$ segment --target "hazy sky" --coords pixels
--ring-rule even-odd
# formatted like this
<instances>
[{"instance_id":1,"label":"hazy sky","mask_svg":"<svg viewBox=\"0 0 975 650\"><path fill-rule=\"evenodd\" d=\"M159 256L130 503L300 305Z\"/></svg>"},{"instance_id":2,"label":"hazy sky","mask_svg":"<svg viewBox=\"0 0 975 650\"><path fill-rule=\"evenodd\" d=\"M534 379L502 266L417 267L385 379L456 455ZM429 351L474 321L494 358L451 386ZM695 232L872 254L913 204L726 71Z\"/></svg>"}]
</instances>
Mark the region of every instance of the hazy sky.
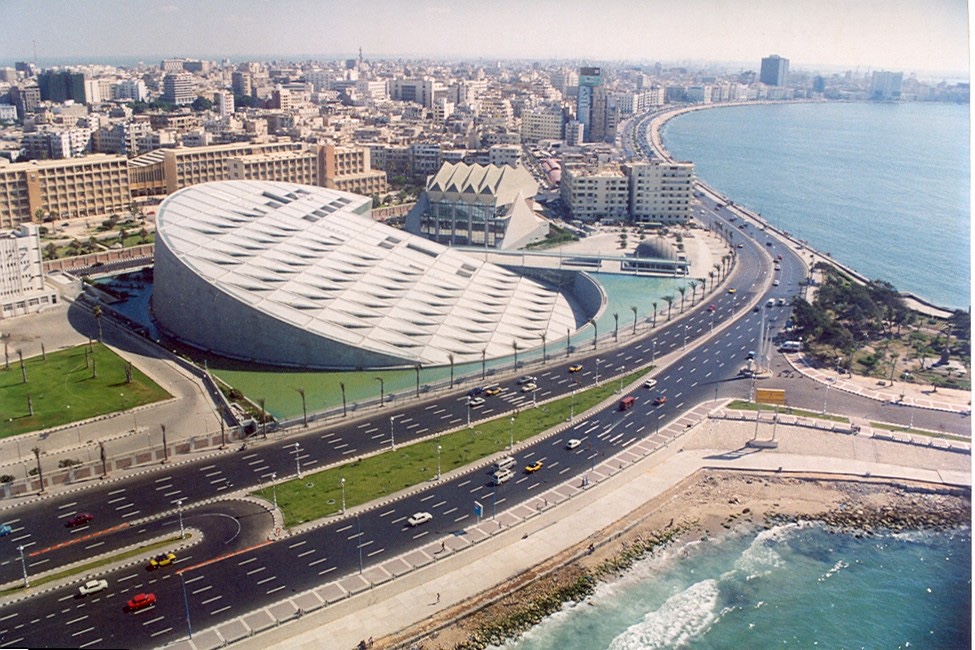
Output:
<instances>
[{"instance_id":1,"label":"hazy sky","mask_svg":"<svg viewBox=\"0 0 975 650\"><path fill-rule=\"evenodd\" d=\"M32 59L35 45L40 62L63 58L91 57L92 62L110 57L204 56L212 58L252 55L349 55L362 46L366 57L511 58L554 58L579 60L692 61L751 62L756 69L762 56L775 53L790 59L793 69L813 70L828 67L899 70L907 73L924 71L967 72L969 67L968 8L966 0L589 0L347 0L32 0L0 0L0 64Z\"/></svg>"}]
</instances>

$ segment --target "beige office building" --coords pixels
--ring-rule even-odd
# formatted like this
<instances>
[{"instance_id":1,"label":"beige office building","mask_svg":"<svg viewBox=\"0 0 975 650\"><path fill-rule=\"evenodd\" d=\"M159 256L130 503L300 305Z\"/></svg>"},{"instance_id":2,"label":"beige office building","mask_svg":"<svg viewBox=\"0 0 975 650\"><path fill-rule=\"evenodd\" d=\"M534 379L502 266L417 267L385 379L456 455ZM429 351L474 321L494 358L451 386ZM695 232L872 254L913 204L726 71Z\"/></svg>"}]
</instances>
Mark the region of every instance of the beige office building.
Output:
<instances>
[{"instance_id":1,"label":"beige office building","mask_svg":"<svg viewBox=\"0 0 975 650\"><path fill-rule=\"evenodd\" d=\"M23 224L14 230L0 231L0 320L11 317L38 311L45 307L57 304L58 300L57 292L46 287L44 281L42 251L38 227L30 224Z\"/></svg>"},{"instance_id":2,"label":"beige office building","mask_svg":"<svg viewBox=\"0 0 975 650\"><path fill-rule=\"evenodd\" d=\"M333 189L368 196L384 194L387 190L387 175L385 171L371 169L370 149L366 147L340 146L329 144L320 148L323 182L318 184Z\"/></svg>"},{"instance_id":3,"label":"beige office building","mask_svg":"<svg viewBox=\"0 0 975 650\"><path fill-rule=\"evenodd\" d=\"M654 161L626 164L623 168L629 179L630 215L634 223L667 225L684 224L690 219L693 196L694 164L689 162L667 162Z\"/></svg>"},{"instance_id":4,"label":"beige office building","mask_svg":"<svg viewBox=\"0 0 975 650\"><path fill-rule=\"evenodd\" d=\"M310 185L320 185L319 156L312 151L281 151L270 153L258 153L230 159L228 163L231 180L260 180L277 181Z\"/></svg>"},{"instance_id":5,"label":"beige office building","mask_svg":"<svg viewBox=\"0 0 975 650\"><path fill-rule=\"evenodd\" d=\"M54 215L60 218L97 217L127 210L131 201L127 161L126 157L98 154L75 159L17 163L0 167L0 228L15 228L18 224L36 221L39 211L43 217Z\"/></svg>"},{"instance_id":6,"label":"beige office building","mask_svg":"<svg viewBox=\"0 0 975 650\"><path fill-rule=\"evenodd\" d=\"M603 219L611 221L620 221L628 218L629 191L628 178L616 168L606 167L593 172L584 167L566 166L562 171L560 186L560 197L574 219L586 221L595 221Z\"/></svg>"}]
</instances>

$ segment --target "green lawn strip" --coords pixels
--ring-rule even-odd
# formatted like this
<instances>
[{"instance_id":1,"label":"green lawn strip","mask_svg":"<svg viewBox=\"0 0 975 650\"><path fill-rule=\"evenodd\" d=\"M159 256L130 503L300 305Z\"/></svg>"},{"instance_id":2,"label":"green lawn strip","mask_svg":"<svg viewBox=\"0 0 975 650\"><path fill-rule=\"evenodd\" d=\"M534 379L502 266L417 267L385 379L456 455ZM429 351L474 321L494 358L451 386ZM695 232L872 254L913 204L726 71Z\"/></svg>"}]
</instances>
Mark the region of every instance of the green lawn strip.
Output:
<instances>
[{"instance_id":1,"label":"green lawn strip","mask_svg":"<svg viewBox=\"0 0 975 650\"><path fill-rule=\"evenodd\" d=\"M176 536L169 539L131 549L117 553L103 559L82 565L76 566L57 573L38 577L30 577L30 583L32 588L51 582L57 581L77 575L89 573L98 568L107 565L136 556L152 552L160 548L167 547L180 541L180 537ZM9 595L23 590L23 585L0 591L0 596Z\"/></svg>"},{"instance_id":2,"label":"green lawn strip","mask_svg":"<svg viewBox=\"0 0 975 650\"><path fill-rule=\"evenodd\" d=\"M92 345L96 374L93 378L90 358L86 368L87 343L74 348L46 353L46 359L38 356L24 360L28 382L24 383L19 360L13 354L8 370L0 366L0 413L5 414L0 423L0 437L6 437L26 432L39 430L128 409L168 398L169 394L133 365L131 383L126 383L126 361L102 344ZM34 416L30 416L28 395L33 406Z\"/></svg>"},{"instance_id":3,"label":"green lawn strip","mask_svg":"<svg viewBox=\"0 0 975 650\"><path fill-rule=\"evenodd\" d=\"M516 444L567 421L572 408L576 416L615 394L616 380L601 386L579 391L574 397L568 396L536 407L528 407L515 414L513 426L510 414L432 439L402 447L312 474L252 493L269 501L276 500L284 515L285 526L290 527L340 513L342 508L342 489L341 478L345 478L345 502L347 508L381 498L436 478L438 457L437 446L440 445L440 471L445 473L507 449L512 435ZM645 369L622 378L625 386L647 373Z\"/></svg>"},{"instance_id":4,"label":"green lawn strip","mask_svg":"<svg viewBox=\"0 0 975 650\"><path fill-rule=\"evenodd\" d=\"M780 406L777 413L805 417L823 420L827 420L842 423L849 423L849 419L845 417L793 408ZM776 405L764 404L757 404L742 400L734 400L726 408L733 410L741 410L756 411L760 410L768 412L776 409Z\"/></svg>"},{"instance_id":5,"label":"green lawn strip","mask_svg":"<svg viewBox=\"0 0 975 650\"><path fill-rule=\"evenodd\" d=\"M968 443L972 442L971 438L957 435L909 428L901 425L892 424L877 422L871 422L870 426L874 428L895 432L924 436Z\"/></svg>"}]
</instances>

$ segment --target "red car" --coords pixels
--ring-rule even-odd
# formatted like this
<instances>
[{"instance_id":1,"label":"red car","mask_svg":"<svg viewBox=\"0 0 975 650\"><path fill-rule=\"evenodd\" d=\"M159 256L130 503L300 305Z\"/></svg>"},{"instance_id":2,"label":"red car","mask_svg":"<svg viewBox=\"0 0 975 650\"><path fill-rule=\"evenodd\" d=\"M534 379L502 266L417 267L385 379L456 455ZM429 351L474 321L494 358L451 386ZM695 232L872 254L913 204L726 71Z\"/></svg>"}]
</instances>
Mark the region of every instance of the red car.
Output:
<instances>
[{"instance_id":1,"label":"red car","mask_svg":"<svg viewBox=\"0 0 975 650\"><path fill-rule=\"evenodd\" d=\"M663 395L658 395L653 401L654 406L655 405L661 405L667 402L667 397Z\"/></svg>"},{"instance_id":2,"label":"red car","mask_svg":"<svg viewBox=\"0 0 975 650\"><path fill-rule=\"evenodd\" d=\"M152 605L156 602L156 597L154 593L139 593L127 602L127 610L134 611L148 607Z\"/></svg>"},{"instance_id":3,"label":"red car","mask_svg":"<svg viewBox=\"0 0 975 650\"><path fill-rule=\"evenodd\" d=\"M93 520L93 515L86 513L80 513L71 518L65 524L66 527L71 528L84 525L88 523Z\"/></svg>"}]
</instances>

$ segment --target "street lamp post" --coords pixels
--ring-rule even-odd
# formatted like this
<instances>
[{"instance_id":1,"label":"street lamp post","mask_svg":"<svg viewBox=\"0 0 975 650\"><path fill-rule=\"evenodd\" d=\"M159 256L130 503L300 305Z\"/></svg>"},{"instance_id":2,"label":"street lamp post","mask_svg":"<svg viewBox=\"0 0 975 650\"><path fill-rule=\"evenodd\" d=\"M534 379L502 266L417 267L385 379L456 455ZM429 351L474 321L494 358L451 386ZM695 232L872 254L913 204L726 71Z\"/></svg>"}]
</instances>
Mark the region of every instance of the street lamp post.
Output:
<instances>
[{"instance_id":1,"label":"street lamp post","mask_svg":"<svg viewBox=\"0 0 975 650\"><path fill-rule=\"evenodd\" d=\"M656 349L656 340L655 338L652 342L652 359L651 363L655 365Z\"/></svg>"},{"instance_id":2,"label":"street lamp post","mask_svg":"<svg viewBox=\"0 0 975 650\"><path fill-rule=\"evenodd\" d=\"M188 598L186 588L185 578L182 572L179 572L181 580L184 599L184 605L186 617L189 638L192 639L192 631L190 615L190 611L188 603Z\"/></svg>"},{"instance_id":3,"label":"street lamp post","mask_svg":"<svg viewBox=\"0 0 975 650\"><path fill-rule=\"evenodd\" d=\"M20 554L20 558L22 563L23 576L24 588L29 588L30 587L27 571L26 560L24 554L25 547L23 545L19 545L17 548Z\"/></svg>"},{"instance_id":4,"label":"street lamp post","mask_svg":"<svg viewBox=\"0 0 975 650\"><path fill-rule=\"evenodd\" d=\"M682 346L682 350L686 350L686 346L688 333L688 325L685 324L684 329L683 342Z\"/></svg>"},{"instance_id":5,"label":"street lamp post","mask_svg":"<svg viewBox=\"0 0 975 650\"><path fill-rule=\"evenodd\" d=\"M299 479L302 478L301 474L299 453L300 455L300 443L296 441L294 444L295 450L296 474Z\"/></svg>"},{"instance_id":6,"label":"street lamp post","mask_svg":"<svg viewBox=\"0 0 975 650\"><path fill-rule=\"evenodd\" d=\"M395 418L399 416L394 415L389 418L390 424L391 447L394 451L395 449L394 424Z\"/></svg>"},{"instance_id":7,"label":"street lamp post","mask_svg":"<svg viewBox=\"0 0 975 650\"><path fill-rule=\"evenodd\" d=\"M509 440L509 450L513 450L513 431L515 418L512 416L510 417Z\"/></svg>"},{"instance_id":8,"label":"street lamp post","mask_svg":"<svg viewBox=\"0 0 975 650\"><path fill-rule=\"evenodd\" d=\"M571 394L570 407L570 416L569 421L571 422L574 418L574 404L575 390L573 390Z\"/></svg>"},{"instance_id":9,"label":"street lamp post","mask_svg":"<svg viewBox=\"0 0 975 650\"><path fill-rule=\"evenodd\" d=\"M598 384L599 382L599 366L600 360L597 356L595 359L595 383Z\"/></svg>"},{"instance_id":10,"label":"street lamp post","mask_svg":"<svg viewBox=\"0 0 975 650\"><path fill-rule=\"evenodd\" d=\"M384 381L382 377L374 377L380 384L380 406L382 407L384 404Z\"/></svg>"},{"instance_id":11,"label":"street lamp post","mask_svg":"<svg viewBox=\"0 0 975 650\"><path fill-rule=\"evenodd\" d=\"M181 498L176 500L180 529L180 538L181 540L185 538L185 532L183 523L182 510L182 505L185 499L186 498Z\"/></svg>"},{"instance_id":12,"label":"street lamp post","mask_svg":"<svg viewBox=\"0 0 975 650\"><path fill-rule=\"evenodd\" d=\"M276 472L271 474L272 486L272 491L274 508L277 509L278 507L276 496L276 479L277 475Z\"/></svg>"},{"instance_id":13,"label":"street lamp post","mask_svg":"<svg viewBox=\"0 0 975 650\"><path fill-rule=\"evenodd\" d=\"M470 428L471 426L471 409L470 398L468 398L467 405L467 427Z\"/></svg>"},{"instance_id":14,"label":"street lamp post","mask_svg":"<svg viewBox=\"0 0 975 650\"><path fill-rule=\"evenodd\" d=\"M346 481L344 477L340 478L340 482L342 497L342 513L345 514L346 510L346 504L345 485Z\"/></svg>"},{"instance_id":15,"label":"street lamp post","mask_svg":"<svg viewBox=\"0 0 975 650\"><path fill-rule=\"evenodd\" d=\"M827 401L830 387L830 383L826 383L825 388L824 396L824 400L822 414L825 415L827 411Z\"/></svg>"},{"instance_id":16,"label":"street lamp post","mask_svg":"<svg viewBox=\"0 0 975 650\"><path fill-rule=\"evenodd\" d=\"M441 454L442 448L439 443L437 446L437 481L441 480Z\"/></svg>"}]
</instances>

